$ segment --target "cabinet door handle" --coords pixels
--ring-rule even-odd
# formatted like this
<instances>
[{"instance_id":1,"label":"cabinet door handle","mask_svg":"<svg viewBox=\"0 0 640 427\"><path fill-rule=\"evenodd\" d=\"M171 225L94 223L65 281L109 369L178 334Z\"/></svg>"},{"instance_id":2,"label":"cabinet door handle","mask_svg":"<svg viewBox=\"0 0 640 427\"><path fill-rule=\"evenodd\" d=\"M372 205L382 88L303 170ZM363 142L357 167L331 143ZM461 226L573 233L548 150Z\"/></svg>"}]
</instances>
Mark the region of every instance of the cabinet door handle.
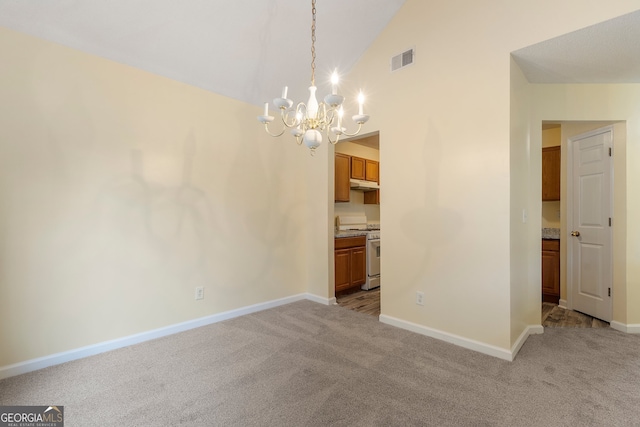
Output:
<instances>
[{"instance_id":1,"label":"cabinet door handle","mask_svg":"<svg viewBox=\"0 0 640 427\"><path fill-rule=\"evenodd\" d=\"M571 236L578 237L580 236L580 232L578 231L572 231L571 234Z\"/></svg>"}]
</instances>

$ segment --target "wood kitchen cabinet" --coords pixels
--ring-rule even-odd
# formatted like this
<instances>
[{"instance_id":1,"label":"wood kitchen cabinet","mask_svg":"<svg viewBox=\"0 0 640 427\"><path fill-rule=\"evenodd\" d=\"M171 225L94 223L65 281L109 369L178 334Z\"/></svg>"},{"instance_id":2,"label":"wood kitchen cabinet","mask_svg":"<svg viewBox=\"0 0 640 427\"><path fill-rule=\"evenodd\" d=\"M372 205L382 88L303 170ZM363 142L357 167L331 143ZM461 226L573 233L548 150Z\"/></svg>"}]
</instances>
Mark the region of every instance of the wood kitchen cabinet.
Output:
<instances>
[{"instance_id":1,"label":"wood kitchen cabinet","mask_svg":"<svg viewBox=\"0 0 640 427\"><path fill-rule=\"evenodd\" d=\"M366 174L366 160L362 158L351 156L351 178L356 179L365 180Z\"/></svg>"},{"instance_id":2,"label":"wood kitchen cabinet","mask_svg":"<svg viewBox=\"0 0 640 427\"><path fill-rule=\"evenodd\" d=\"M357 236L357 237L335 238L335 252L334 256L335 262L335 291L336 293L360 286L366 283L366 236Z\"/></svg>"},{"instance_id":3,"label":"wood kitchen cabinet","mask_svg":"<svg viewBox=\"0 0 640 427\"><path fill-rule=\"evenodd\" d=\"M379 162L377 161L365 159L365 180L375 182L379 182Z\"/></svg>"},{"instance_id":4,"label":"wood kitchen cabinet","mask_svg":"<svg viewBox=\"0 0 640 427\"><path fill-rule=\"evenodd\" d=\"M379 190L365 192L364 195L364 204L380 204L380 190L378 189Z\"/></svg>"},{"instance_id":5,"label":"wood kitchen cabinet","mask_svg":"<svg viewBox=\"0 0 640 427\"><path fill-rule=\"evenodd\" d=\"M559 303L560 293L560 240L554 240L542 239L542 296L543 302Z\"/></svg>"},{"instance_id":6,"label":"wood kitchen cabinet","mask_svg":"<svg viewBox=\"0 0 640 427\"><path fill-rule=\"evenodd\" d=\"M351 157L347 155L336 153L335 156L335 171L334 196L335 202L350 202L350 171Z\"/></svg>"},{"instance_id":7,"label":"wood kitchen cabinet","mask_svg":"<svg viewBox=\"0 0 640 427\"><path fill-rule=\"evenodd\" d=\"M561 146L556 146L554 147L547 147L542 149L542 201L556 201L560 200L560 180L561 158Z\"/></svg>"},{"instance_id":8,"label":"wood kitchen cabinet","mask_svg":"<svg viewBox=\"0 0 640 427\"><path fill-rule=\"evenodd\" d=\"M379 162L377 161L362 158L353 156L351 158L351 179L357 179L376 182L379 182Z\"/></svg>"},{"instance_id":9,"label":"wood kitchen cabinet","mask_svg":"<svg viewBox=\"0 0 640 427\"><path fill-rule=\"evenodd\" d=\"M380 166L378 161L347 155L340 153L335 153L334 201L337 203L342 202L350 202L350 179L357 179L371 181L379 183L379 170ZM380 190L364 191L364 204L380 204Z\"/></svg>"}]
</instances>

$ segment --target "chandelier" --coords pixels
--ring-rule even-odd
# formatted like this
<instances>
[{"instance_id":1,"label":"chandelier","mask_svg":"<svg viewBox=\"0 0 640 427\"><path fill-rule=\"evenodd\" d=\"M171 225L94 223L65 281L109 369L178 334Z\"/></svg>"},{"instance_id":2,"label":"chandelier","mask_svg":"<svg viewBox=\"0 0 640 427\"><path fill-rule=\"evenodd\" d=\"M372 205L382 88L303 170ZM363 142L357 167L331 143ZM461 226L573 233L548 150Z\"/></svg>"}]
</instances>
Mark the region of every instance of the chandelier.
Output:
<instances>
[{"instance_id":1,"label":"chandelier","mask_svg":"<svg viewBox=\"0 0 640 427\"><path fill-rule=\"evenodd\" d=\"M330 144L336 144L342 135L349 137L357 135L360 131L363 124L369 120L369 116L363 113L364 96L361 91L358 96L358 114L352 116L352 120L358 125L357 131L348 134L342 124L344 97L337 93L338 79L337 70L332 74L331 81L332 92L326 95L323 102L319 103L316 97L315 75L316 7L316 0L312 0L311 51L311 85L309 89L309 98L307 103L301 102L293 108L293 101L287 98L288 87L283 87L282 96L273 100L273 104L280 111L283 127L279 133L272 133L269 129L269 124L274 120L274 116L269 116L269 102L264 104L264 114L257 117L258 121L265 125L265 131L274 138L283 135L288 128L300 146L303 142L310 150L311 155L315 154L315 149L321 145L324 132Z\"/></svg>"}]
</instances>

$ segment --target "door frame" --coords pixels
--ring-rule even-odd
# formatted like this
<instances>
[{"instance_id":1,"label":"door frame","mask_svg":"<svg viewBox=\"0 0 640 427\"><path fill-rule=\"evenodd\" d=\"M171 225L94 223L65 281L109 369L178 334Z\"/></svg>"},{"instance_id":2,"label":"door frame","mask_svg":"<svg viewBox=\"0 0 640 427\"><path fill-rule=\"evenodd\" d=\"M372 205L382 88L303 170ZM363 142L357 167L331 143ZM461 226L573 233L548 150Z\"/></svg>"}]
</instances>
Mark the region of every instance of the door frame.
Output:
<instances>
[{"instance_id":1,"label":"door frame","mask_svg":"<svg viewBox=\"0 0 640 427\"><path fill-rule=\"evenodd\" d=\"M567 138L566 149L566 156L562 156L566 166L566 211L565 215L566 221L565 236L560 236L567 239L574 225L573 222L574 192L573 183L573 150L575 141L601 134L606 132L610 132L611 136L609 143L610 150L613 150L614 134L614 125L607 125L607 126ZM612 292L609 302L609 310L612 318L608 321L613 321L613 300L615 297L613 276L614 272L613 259L614 252L613 235L614 237L613 228L615 224L614 217L614 166L613 157L610 155L609 162L610 181L609 186L609 210L612 220L612 224L609 228L610 238L610 251L609 262L611 275L610 280ZM573 245L568 243L566 239L566 261L564 266L566 273L566 288L567 308L573 310L573 260L574 256L573 251Z\"/></svg>"}]
</instances>

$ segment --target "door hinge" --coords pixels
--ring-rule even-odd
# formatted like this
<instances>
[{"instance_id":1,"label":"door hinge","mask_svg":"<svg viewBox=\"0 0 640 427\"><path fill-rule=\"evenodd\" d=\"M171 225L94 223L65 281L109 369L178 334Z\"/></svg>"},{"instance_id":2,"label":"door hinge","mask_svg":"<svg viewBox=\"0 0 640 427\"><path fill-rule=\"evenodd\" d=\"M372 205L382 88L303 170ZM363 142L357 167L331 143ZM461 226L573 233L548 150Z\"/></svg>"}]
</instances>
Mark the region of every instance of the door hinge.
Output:
<instances>
[{"instance_id":1,"label":"door hinge","mask_svg":"<svg viewBox=\"0 0 640 427\"><path fill-rule=\"evenodd\" d=\"M609 147L609 155L611 158L612 154L612 149L613 148Z\"/></svg>"},{"instance_id":2,"label":"door hinge","mask_svg":"<svg viewBox=\"0 0 640 427\"><path fill-rule=\"evenodd\" d=\"M612 225L612 219L613 218L609 217L609 222L608 220L609 224L609 227L613 226Z\"/></svg>"},{"instance_id":3,"label":"door hinge","mask_svg":"<svg viewBox=\"0 0 640 427\"><path fill-rule=\"evenodd\" d=\"M611 288L608 288L608 295L610 298L611 294Z\"/></svg>"}]
</instances>

